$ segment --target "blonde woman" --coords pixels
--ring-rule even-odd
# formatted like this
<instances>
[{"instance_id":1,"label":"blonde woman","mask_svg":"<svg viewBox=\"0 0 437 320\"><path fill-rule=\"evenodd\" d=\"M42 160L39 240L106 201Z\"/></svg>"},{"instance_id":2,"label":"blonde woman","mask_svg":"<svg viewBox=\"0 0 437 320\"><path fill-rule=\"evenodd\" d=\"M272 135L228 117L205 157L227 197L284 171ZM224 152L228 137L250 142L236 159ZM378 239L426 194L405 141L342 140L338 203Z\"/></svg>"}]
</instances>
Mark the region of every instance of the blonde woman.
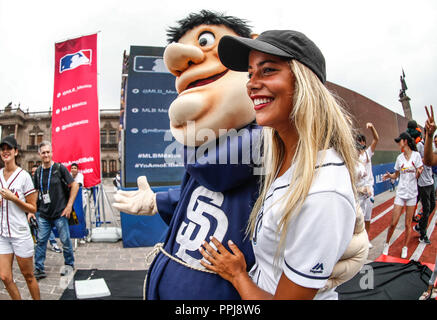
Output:
<instances>
[{"instance_id":1,"label":"blonde woman","mask_svg":"<svg viewBox=\"0 0 437 320\"><path fill-rule=\"evenodd\" d=\"M242 299L338 299L335 288L323 291L336 263L340 260L352 238L356 217L356 194L354 173L358 159L350 119L325 86L326 77L324 57L317 46L302 33L289 30L272 30L261 33L257 39L246 39L228 36L223 37L219 45L219 53L222 63L232 70L249 72L247 91L254 104L257 123L263 127L264 166L266 173L262 180L260 194L250 217L248 232L251 236L256 260L254 267L247 274L244 256L232 242L228 243L230 251L214 238L200 249L205 260L201 264L206 268L219 274L236 288Z\"/></svg>"}]
</instances>

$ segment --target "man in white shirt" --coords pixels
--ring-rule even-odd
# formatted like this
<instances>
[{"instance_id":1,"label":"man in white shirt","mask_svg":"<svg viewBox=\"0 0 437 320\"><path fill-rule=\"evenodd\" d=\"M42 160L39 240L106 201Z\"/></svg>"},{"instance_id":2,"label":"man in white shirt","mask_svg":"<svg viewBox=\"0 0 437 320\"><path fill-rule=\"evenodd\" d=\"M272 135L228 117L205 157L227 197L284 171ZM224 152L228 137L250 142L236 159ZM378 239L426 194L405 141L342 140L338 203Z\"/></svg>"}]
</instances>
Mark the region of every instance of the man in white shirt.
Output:
<instances>
[{"instance_id":1,"label":"man in white shirt","mask_svg":"<svg viewBox=\"0 0 437 320\"><path fill-rule=\"evenodd\" d=\"M83 186L84 182L84 178L83 174L78 171L78 166L76 163L72 163L71 166L70 171L72 176L75 181L76 182L81 186Z\"/></svg>"},{"instance_id":2,"label":"man in white shirt","mask_svg":"<svg viewBox=\"0 0 437 320\"><path fill-rule=\"evenodd\" d=\"M78 164L74 163L72 163L70 167L70 172L75 182L77 182L81 188L82 200L82 205L84 209L84 213L86 211L85 208L87 204L87 192L85 188L84 187L84 177L82 173L80 171L79 173Z\"/></svg>"}]
</instances>

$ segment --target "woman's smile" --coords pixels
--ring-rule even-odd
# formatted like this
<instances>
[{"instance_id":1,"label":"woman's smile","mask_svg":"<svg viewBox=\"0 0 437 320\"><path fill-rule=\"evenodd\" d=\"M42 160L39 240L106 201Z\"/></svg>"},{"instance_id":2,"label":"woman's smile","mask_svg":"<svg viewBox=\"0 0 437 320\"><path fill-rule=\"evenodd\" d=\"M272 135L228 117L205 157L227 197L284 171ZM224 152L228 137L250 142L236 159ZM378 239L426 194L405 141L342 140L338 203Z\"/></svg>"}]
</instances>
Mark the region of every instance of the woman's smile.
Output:
<instances>
[{"instance_id":1,"label":"woman's smile","mask_svg":"<svg viewBox=\"0 0 437 320\"><path fill-rule=\"evenodd\" d=\"M256 51L251 51L249 55L249 65L248 69L249 75L249 80L246 85L248 94L254 104L254 109L256 112L256 120L259 125L271 127L279 131L291 129L289 118L292 110L295 85L295 79L290 67L289 62L280 57Z\"/></svg>"},{"instance_id":2,"label":"woman's smile","mask_svg":"<svg viewBox=\"0 0 437 320\"><path fill-rule=\"evenodd\" d=\"M261 110L263 108L269 105L274 99L269 97L252 97L253 103L254 103L254 107L255 111Z\"/></svg>"}]
</instances>

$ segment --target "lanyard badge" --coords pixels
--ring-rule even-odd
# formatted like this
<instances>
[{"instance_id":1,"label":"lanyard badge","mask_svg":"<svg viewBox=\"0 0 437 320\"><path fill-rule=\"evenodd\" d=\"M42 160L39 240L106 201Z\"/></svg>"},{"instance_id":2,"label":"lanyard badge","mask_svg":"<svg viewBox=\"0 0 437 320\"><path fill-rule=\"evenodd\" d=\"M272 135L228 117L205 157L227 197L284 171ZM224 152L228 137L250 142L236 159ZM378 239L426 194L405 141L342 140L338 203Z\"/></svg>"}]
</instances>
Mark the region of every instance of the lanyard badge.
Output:
<instances>
[{"instance_id":1,"label":"lanyard badge","mask_svg":"<svg viewBox=\"0 0 437 320\"><path fill-rule=\"evenodd\" d=\"M46 193L44 193L42 180L43 172L41 172L40 179L40 186L42 195L42 199L44 204L50 204L51 201L50 200L49 192L50 184L52 170L53 164L50 168L49 174L48 178L47 189ZM43 171L43 168L42 169Z\"/></svg>"},{"instance_id":2,"label":"lanyard badge","mask_svg":"<svg viewBox=\"0 0 437 320\"><path fill-rule=\"evenodd\" d=\"M42 195L43 203L46 204L50 204L51 200L50 202L50 198L49 193L44 194Z\"/></svg>"}]
</instances>

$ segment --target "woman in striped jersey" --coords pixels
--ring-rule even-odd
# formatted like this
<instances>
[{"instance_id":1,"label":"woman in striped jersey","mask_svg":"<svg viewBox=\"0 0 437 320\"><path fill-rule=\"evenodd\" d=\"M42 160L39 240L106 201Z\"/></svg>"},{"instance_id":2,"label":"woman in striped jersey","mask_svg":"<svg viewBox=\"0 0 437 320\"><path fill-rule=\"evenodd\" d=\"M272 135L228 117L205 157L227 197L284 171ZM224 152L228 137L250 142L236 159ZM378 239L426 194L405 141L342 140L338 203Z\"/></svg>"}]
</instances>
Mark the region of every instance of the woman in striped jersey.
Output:
<instances>
[{"instance_id":1,"label":"woman in striped jersey","mask_svg":"<svg viewBox=\"0 0 437 320\"><path fill-rule=\"evenodd\" d=\"M0 152L1 158L6 166L0 170L0 271L0 277L12 299L17 300L21 299L20 293L13 279L12 267L14 255L15 256L19 267L28 287L30 293L33 299L40 300L40 293L38 284L33 273L33 262L34 246L28 222L31 218L35 219L37 193L35 189L29 173L18 166L15 159L18 155L18 146L16 140L11 136L6 136L0 143Z\"/></svg>"}]
</instances>

